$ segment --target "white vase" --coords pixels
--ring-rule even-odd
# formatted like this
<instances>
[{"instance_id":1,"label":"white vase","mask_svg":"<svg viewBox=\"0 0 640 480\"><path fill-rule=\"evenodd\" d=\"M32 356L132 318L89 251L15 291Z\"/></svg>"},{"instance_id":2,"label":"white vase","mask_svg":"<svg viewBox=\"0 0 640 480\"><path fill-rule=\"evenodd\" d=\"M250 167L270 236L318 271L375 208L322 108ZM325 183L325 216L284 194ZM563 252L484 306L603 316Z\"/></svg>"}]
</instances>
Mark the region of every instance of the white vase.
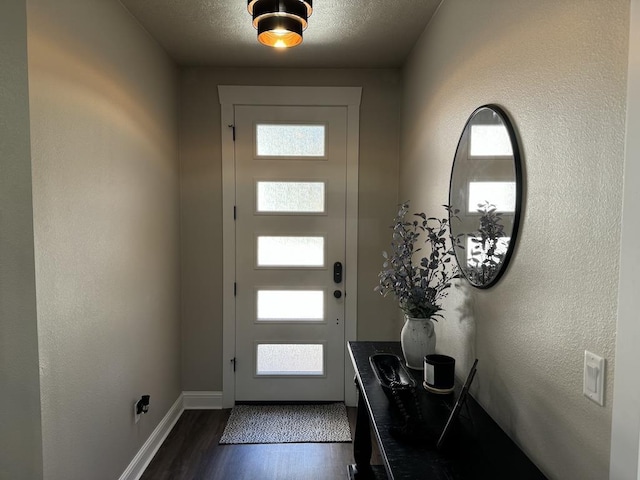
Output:
<instances>
[{"instance_id":1,"label":"white vase","mask_svg":"<svg viewBox=\"0 0 640 480\"><path fill-rule=\"evenodd\" d=\"M403 353L407 367L418 370L423 370L424 356L435 353L436 335L432 319L413 318L405 315L405 323L401 331L401 344Z\"/></svg>"}]
</instances>

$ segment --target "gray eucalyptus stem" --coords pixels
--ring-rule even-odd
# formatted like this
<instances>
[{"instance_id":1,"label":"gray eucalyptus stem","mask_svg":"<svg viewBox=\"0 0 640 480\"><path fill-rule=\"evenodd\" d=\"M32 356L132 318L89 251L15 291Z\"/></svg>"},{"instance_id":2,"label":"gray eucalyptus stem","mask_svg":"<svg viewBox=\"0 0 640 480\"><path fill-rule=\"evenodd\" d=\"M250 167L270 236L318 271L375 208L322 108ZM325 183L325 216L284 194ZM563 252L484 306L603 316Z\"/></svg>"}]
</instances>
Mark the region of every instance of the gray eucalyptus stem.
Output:
<instances>
[{"instance_id":1,"label":"gray eucalyptus stem","mask_svg":"<svg viewBox=\"0 0 640 480\"><path fill-rule=\"evenodd\" d=\"M384 296L393 294L403 312L413 318L430 318L434 320L443 316L439 313L442 309L441 302L446 296L453 280L461 276L455 258L453 245L458 243L458 239L451 236L448 218L427 217L424 213L415 213L411 217L418 217L411 220L406 219L409 212L409 203L405 202L401 206L392 226L393 231L390 253L383 252L384 261L382 270L379 274L379 285L374 289ZM421 244L426 246L427 255L415 260L416 254L422 250ZM452 218L456 214L449 205L443 205Z\"/></svg>"}]
</instances>

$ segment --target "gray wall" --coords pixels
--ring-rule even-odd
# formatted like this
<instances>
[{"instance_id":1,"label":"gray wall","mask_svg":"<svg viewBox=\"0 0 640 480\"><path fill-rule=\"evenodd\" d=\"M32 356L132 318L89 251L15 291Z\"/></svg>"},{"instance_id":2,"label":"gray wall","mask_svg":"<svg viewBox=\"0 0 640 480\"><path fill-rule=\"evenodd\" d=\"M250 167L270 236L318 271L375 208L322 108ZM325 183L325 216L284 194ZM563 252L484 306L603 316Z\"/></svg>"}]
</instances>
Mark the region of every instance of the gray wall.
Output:
<instances>
[{"instance_id":1,"label":"gray wall","mask_svg":"<svg viewBox=\"0 0 640 480\"><path fill-rule=\"evenodd\" d=\"M118 2L98 0L28 0L28 52L31 117L36 280L40 355L44 473L46 480L117 479L180 394L179 253L177 118L177 70L167 56ZM132 403L143 394L151 394L151 412L134 424Z\"/></svg>"},{"instance_id":2,"label":"gray wall","mask_svg":"<svg viewBox=\"0 0 640 480\"><path fill-rule=\"evenodd\" d=\"M450 167L459 136L469 114L481 104L496 103L506 108L520 136L525 166L525 203L521 234L509 270L497 286L487 291L456 288L447 303L447 320L438 324L438 349L462 359L459 366L465 368L474 355L480 359L475 395L483 405L551 479L602 479L608 477L614 366L622 183L629 10L629 0L543 0L534 2L506 0L469 1L445 0L416 46L404 70L404 90L400 197L414 200L417 208L435 211L447 200ZM608 360L604 408L582 396L584 349L604 356Z\"/></svg>"},{"instance_id":3,"label":"gray wall","mask_svg":"<svg viewBox=\"0 0 640 480\"><path fill-rule=\"evenodd\" d=\"M363 86L360 123L358 279L358 339L398 339L397 308L392 303L382 299L373 290L382 261L381 252L386 248L390 238L388 226L393 218L397 201L399 143L400 71L393 69L331 70L298 69L294 70L186 68L181 73L180 145L181 183L182 353L182 378L184 390L222 391L222 194L221 171L220 114L217 85L268 85Z\"/></svg>"},{"instance_id":4,"label":"gray wall","mask_svg":"<svg viewBox=\"0 0 640 480\"><path fill-rule=\"evenodd\" d=\"M42 477L42 436L40 424L40 403L35 279L31 189L31 171L27 69L27 36L25 0L4 0L0 6L0 113L0 240L0 479L35 480Z\"/></svg>"}]
</instances>

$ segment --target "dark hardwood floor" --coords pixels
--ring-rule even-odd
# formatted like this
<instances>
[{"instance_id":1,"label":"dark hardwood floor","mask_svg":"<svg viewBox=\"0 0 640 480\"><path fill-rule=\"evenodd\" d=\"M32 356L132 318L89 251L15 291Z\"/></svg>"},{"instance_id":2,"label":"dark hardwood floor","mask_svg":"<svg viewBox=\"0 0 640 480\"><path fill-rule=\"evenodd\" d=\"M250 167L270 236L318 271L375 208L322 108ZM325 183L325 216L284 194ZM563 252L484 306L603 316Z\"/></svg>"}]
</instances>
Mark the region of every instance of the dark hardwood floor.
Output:
<instances>
[{"instance_id":1,"label":"dark hardwood floor","mask_svg":"<svg viewBox=\"0 0 640 480\"><path fill-rule=\"evenodd\" d=\"M347 466L353 462L352 443L310 443L288 444L234 445L218 445L231 410L188 410L184 412L144 473L140 480L338 480L347 478ZM353 437L356 413L356 408L347 408Z\"/></svg>"}]
</instances>

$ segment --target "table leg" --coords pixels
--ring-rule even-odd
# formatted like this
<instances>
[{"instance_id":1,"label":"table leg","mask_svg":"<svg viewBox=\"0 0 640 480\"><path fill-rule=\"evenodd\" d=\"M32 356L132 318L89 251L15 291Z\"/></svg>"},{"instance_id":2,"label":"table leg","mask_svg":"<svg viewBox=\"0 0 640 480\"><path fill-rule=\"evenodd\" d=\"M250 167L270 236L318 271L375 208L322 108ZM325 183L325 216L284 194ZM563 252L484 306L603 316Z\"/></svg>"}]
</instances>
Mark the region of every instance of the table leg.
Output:
<instances>
[{"instance_id":1,"label":"table leg","mask_svg":"<svg viewBox=\"0 0 640 480\"><path fill-rule=\"evenodd\" d=\"M370 463L372 452L372 448L369 419L366 406L359 383L356 378L356 385L358 392L358 398L357 413L355 431L353 446L355 465L351 465L349 469L350 477L355 480L361 480L374 478L373 472Z\"/></svg>"}]
</instances>

